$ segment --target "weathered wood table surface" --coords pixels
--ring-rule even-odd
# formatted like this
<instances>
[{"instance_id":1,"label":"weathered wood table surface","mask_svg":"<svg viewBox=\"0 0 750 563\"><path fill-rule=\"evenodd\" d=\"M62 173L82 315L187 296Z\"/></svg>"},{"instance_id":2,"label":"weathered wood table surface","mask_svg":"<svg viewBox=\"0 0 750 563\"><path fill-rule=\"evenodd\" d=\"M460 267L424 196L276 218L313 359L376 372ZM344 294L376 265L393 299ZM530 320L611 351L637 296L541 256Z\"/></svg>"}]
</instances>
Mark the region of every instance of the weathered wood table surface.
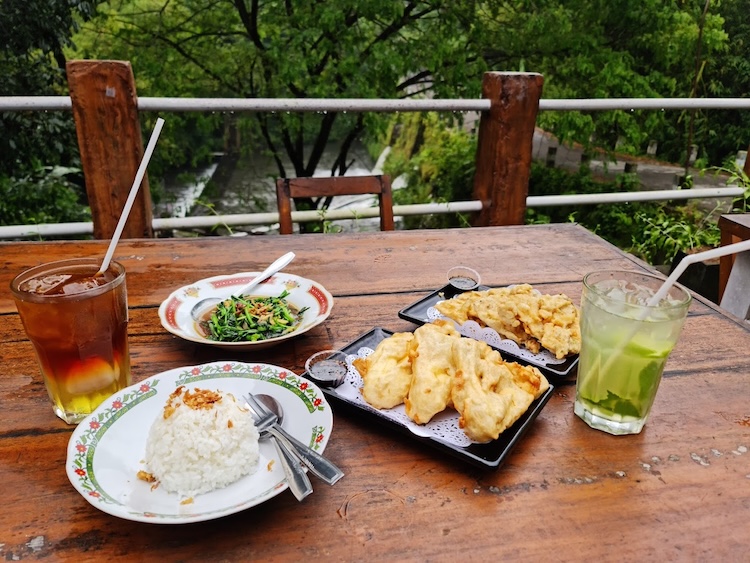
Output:
<instances>
[{"instance_id":1,"label":"weathered wood table surface","mask_svg":"<svg viewBox=\"0 0 750 563\"><path fill-rule=\"evenodd\" d=\"M616 437L591 429L573 414L574 386L562 384L500 469L478 469L334 406L335 424L326 454L347 473L333 488L314 481L315 493L299 504L288 491L247 511L208 522L172 526L131 522L102 513L83 499L68 480L63 466L72 429L53 415L29 341L25 337L8 289L11 276L40 262L78 256L104 256L106 241L79 242L9 242L0 244L0 475L3 509L0 513L0 557L6 560L285 560L322 559L338 561L377 560L748 560L750 533L750 333L747 326L697 297L694 302L679 343L671 356L649 421L641 435ZM557 225L355 234L140 240L121 241L115 256L127 268L130 315L129 335L134 382L168 369L225 359L268 362L302 373L305 359L317 350L344 346L374 326L410 331L416 326L398 318L397 311L444 284L447 268L460 263L481 271L483 283L493 286L527 282L546 293L564 292L579 304L583 274L596 269L645 269L649 267L577 225ZM285 271L320 281L335 297L333 313L325 323L286 345L251 353L232 353L180 340L161 328L156 309L172 290L202 278L237 271L257 271L290 249L298 256Z\"/></svg>"}]
</instances>

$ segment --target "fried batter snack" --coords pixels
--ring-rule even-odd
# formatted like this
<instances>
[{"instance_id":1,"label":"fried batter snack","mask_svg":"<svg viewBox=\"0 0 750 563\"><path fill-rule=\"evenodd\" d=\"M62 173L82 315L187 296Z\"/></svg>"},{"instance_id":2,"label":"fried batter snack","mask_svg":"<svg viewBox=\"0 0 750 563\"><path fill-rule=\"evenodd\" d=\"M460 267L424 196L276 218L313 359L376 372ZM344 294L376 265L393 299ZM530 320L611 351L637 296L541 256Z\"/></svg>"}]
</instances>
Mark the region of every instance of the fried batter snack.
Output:
<instances>
[{"instance_id":1,"label":"fried batter snack","mask_svg":"<svg viewBox=\"0 0 750 563\"><path fill-rule=\"evenodd\" d=\"M559 359L579 352L581 340L578 309L566 295L543 295L536 291L528 284L521 284L512 287L496 288L484 291L467 292L448 300L435 304L436 309L442 314L460 323L473 320L484 326L490 327L503 337L508 338L537 354L543 346Z\"/></svg>"},{"instance_id":2,"label":"fried batter snack","mask_svg":"<svg viewBox=\"0 0 750 563\"><path fill-rule=\"evenodd\" d=\"M412 358L410 354L410 344L414 337L413 333L402 332L394 334L380 342L374 352L366 358L358 358L352 362L354 367L358 370L364 381L364 385L361 392L363 397L369 404L378 409L388 409L403 403L410 388L412 376Z\"/></svg>"},{"instance_id":3,"label":"fried batter snack","mask_svg":"<svg viewBox=\"0 0 750 563\"><path fill-rule=\"evenodd\" d=\"M453 343L453 355L459 368L457 368L452 393L453 404L460 414L459 425L473 441L484 442L497 439L502 432L513 424L550 385L538 369L513 363L505 363L498 352L482 342L464 338Z\"/></svg>"},{"instance_id":4,"label":"fried batter snack","mask_svg":"<svg viewBox=\"0 0 750 563\"><path fill-rule=\"evenodd\" d=\"M362 397L375 408L391 408L403 402L408 416L417 424L427 424L433 416L449 407L454 407L460 414L459 425L473 441L484 442L495 439L527 410L530 404L549 388L549 383L537 368L504 361L499 353L484 342L462 337L451 321L438 320L419 328L413 333L397 333L379 343L375 351L369 357L355 360L354 365L363 377Z\"/></svg>"},{"instance_id":5,"label":"fried batter snack","mask_svg":"<svg viewBox=\"0 0 750 563\"><path fill-rule=\"evenodd\" d=\"M446 409L451 402L451 392L454 370L452 359L452 342L461 337L451 321L438 321L422 326L415 330L411 353L413 358L411 383L408 394L404 401L407 416L419 424L425 424L431 420L434 415Z\"/></svg>"}]
</instances>

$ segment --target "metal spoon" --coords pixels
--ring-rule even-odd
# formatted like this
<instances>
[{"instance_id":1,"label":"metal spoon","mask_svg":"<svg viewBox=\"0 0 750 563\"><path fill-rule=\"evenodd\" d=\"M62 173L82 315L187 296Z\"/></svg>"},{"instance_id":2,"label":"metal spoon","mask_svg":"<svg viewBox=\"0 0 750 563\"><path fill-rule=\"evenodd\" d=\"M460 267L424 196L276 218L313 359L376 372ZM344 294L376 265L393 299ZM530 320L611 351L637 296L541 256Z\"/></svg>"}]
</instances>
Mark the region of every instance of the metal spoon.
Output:
<instances>
[{"instance_id":1,"label":"metal spoon","mask_svg":"<svg viewBox=\"0 0 750 563\"><path fill-rule=\"evenodd\" d=\"M294 252L289 252L279 258L270 265L250 282L235 293L235 295L242 296L288 265L295 257ZM191 315L194 320L199 321L208 308L214 306L225 299L214 297L208 297L197 302L191 310Z\"/></svg>"},{"instance_id":2,"label":"metal spoon","mask_svg":"<svg viewBox=\"0 0 750 563\"><path fill-rule=\"evenodd\" d=\"M278 416L278 420L275 429L281 434L280 438L286 441L288 445L293 447L293 451L302 463L316 476L328 484L332 485L345 475L340 469L326 458L311 448L307 446L286 432L282 427L284 415L283 409L279 402L272 396L264 394L255 394L254 397L266 407Z\"/></svg>"},{"instance_id":3,"label":"metal spoon","mask_svg":"<svg viewBox=\"0 0 750 563\"><path fill-rule=\"evenodd\" d=\"M305 471L296 455L287 447L283 447L271 429L277 423L278 417L268 410L262 411L265 407L254 400L252 395L248 395L245 399L250 410L257 429L260 434L260 440L268 440L272 442L275 448L283 469L288 486L299 502L313 492L312 485Z\"/></svg>"}]
</instances>

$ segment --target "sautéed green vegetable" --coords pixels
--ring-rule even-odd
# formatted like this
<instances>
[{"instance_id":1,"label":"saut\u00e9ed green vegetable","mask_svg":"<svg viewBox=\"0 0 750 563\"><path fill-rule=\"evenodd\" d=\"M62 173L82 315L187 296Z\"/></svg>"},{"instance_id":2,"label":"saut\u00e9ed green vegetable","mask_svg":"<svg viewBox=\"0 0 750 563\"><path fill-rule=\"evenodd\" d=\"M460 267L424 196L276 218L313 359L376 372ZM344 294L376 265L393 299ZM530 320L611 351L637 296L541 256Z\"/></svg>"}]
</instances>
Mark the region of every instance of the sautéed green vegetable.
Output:
<instances>
[{"instance_id":1,"label":"saut\u00e9ed green vegetable","mask_svg":"<svg viewBox=\"0 0 750 563\"><path fill-rule=\"evenodd\" d=\"M233 296L223 301L214 309L209 312L200 323L201 327L208 339L225 342L249 342L265 340L278 337L295 330L301 321L303 314L309 307L298 310L286 301L289 292L285 290L277 297L239 297Z\"/></svg>"}]
</instances>

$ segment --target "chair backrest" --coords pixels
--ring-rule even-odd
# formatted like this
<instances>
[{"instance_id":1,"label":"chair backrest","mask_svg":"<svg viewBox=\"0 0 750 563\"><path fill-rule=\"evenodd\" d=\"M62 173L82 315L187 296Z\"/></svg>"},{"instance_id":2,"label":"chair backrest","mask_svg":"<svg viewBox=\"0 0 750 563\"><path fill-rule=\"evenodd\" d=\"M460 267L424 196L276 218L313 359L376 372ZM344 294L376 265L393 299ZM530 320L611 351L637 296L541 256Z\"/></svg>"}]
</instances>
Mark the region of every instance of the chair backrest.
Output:
<instances>
[{"instance_id":1,"label":"chair backrest","mask_svg":"<svg viewBox=\"0 0 750 563\"><path fill-rule=\"evenodd\" d=\"M276 183L280 230L280 234L293 234L293 224L291 215L293 198L308 198L331 197L345 195L358 195L373 194L378 196L380 211L380 229L384 231L394 230L393 203L390 178L385 175L376 175L372 176L354 176L282 178L277 179Z\"/></svg>"},{"instance_id":2,"label":"chair backrest","mask_svg":"<svg viewBox=\"0 0 750 563\"><path fill-rule=\"evenodd\" d=\"M750 319L750 251L739 252L735 257L728 280L721 299L720 306L741 319L746 320Z\"/></svg>"}]
</instances>

